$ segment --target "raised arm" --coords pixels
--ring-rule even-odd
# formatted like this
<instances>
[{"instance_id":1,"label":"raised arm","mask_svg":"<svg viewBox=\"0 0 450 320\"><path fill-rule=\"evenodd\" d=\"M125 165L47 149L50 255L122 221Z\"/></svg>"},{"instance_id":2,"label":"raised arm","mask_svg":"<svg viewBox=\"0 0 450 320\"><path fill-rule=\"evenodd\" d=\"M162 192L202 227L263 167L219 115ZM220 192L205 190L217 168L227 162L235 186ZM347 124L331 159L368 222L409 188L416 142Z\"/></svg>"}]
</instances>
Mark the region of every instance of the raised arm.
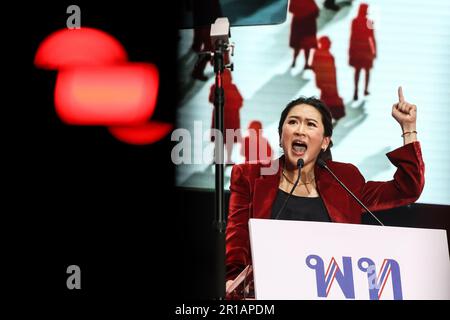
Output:
<instances>
[{"instance_id":1,"label":"raised arm","mask_svg":"<svg viewBox=\"0 0 450 320\"><path fill-rule=\"evenodd\" d=\"M392 106L392 115L396 121L401 125L404 146L386 154L391 162L391 163L397 167L393 180L382 182L369 181L363 183L362 197L364 201L371 210L382 210L410 204L418 199L424 187L424 176L425 166L422 158L422 154L420 144L417 140L416 122L417 116L417 106L408 102L404 98L402 87L398 87L398 102ZM359 177L363 180L363 176Z\"/></svg>"}]
</instances>

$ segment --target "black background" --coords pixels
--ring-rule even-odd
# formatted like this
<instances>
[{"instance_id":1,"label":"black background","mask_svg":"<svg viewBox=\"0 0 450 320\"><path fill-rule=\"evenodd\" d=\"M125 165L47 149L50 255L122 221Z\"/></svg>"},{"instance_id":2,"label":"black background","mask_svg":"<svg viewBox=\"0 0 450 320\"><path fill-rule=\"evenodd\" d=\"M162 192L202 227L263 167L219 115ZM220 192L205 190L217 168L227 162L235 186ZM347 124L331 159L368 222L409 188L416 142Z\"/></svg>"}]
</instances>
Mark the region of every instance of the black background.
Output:
<instances>
[{"instance_id":1,"label":"black background","mask_svg":"<svg viewBox=\"0 0 450 320\"><path fill-rule=\"evenodd\" d=\"M181 285L175 274L180 240L174 185L174 167L170 158L171 143L169 135L159 142L145 146L133 146L118 141L108 133L105 127L95 126L91 127L69 126L62 123L55 112L53 98L56 71L40 70L33 65L34 54L42 40L51 33L66 27L67 7L74 2L46 3L40 2L30 7L32 15L29 27L31 34L31 51L27 62L31 72L31 90L23 95L29 102L21 104L24 134L21 138L20 158L26 165L21 167L19 195L15 203L15 211L20 214L27 248L32 250L26 265L35 275L32 285L25 290L37 290L36 295L62 300L67 303L114 299L127 300L136 297L147 299L154 296L164 299L180 291L173 285ZM173 2L153 4L142 2L96 2L81 1L76 3L81 9L81 25L102 30L117 38L127 51L129 61L154 63L160 71L160 87L156 109L152 119L174 123L177 94L176 85L176 63L177 27L174 23L177 13ZM68 290L66 286L66 268L73 263L81 268L81 290Z\"/></svg>"}]
</instances>

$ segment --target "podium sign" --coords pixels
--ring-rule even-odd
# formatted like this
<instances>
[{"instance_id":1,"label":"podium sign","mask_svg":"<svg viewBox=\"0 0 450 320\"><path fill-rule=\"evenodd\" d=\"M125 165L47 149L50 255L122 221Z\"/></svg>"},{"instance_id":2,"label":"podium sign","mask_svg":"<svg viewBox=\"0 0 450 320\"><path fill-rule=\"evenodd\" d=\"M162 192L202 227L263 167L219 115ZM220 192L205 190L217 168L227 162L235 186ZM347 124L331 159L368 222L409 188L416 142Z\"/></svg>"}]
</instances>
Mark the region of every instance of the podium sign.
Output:
<instances>
[{"instance_id":1,"label":"podium sign","mask_svg":"<svg viewBox=\"0 0 450 320\"><path fill-rule=\"evenodd\" d=\"M332 299L402 300L413 299L450 299L450 260L445 230L394 227L316 222L258 219L250 219L249 223L256 299L284 299L288 300L315 299L323 300Z\"/></svg>"}]
</instances>

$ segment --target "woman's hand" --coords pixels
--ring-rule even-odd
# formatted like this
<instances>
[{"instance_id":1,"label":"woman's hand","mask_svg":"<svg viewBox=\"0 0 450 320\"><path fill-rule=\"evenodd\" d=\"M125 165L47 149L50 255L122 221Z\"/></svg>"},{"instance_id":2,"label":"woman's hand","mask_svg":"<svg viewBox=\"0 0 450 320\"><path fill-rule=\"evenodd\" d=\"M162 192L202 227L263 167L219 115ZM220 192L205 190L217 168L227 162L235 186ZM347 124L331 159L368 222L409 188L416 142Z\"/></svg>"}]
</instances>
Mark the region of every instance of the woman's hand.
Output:
<instances>
[{"instance_id":1,"label":"woman's hand","mask_svg":"<svg viewBox=\"0 0 450 320\"><path fill-rule=\"evenodd\" d=\"M401 85L398 89L399 102L393 105L392 110L392 115L397 121L404 130L416 130L416 105L406 102L404 98Z\"/></svg>"},{"instance_id":2,"label":"woman's hand","mask_svg":"<svg viewBox=\"0 0 450 320\"><path fill-rule=\"evenodd\" d=\"M416 105L406 102L403 93L401 85L398 89L399 102L394 104L392 108L392 115L396 121L400 124L404 140L404 144L406 144L417 140L416 123L416 113L417 109Z\"/></svg>"}]
</instances>

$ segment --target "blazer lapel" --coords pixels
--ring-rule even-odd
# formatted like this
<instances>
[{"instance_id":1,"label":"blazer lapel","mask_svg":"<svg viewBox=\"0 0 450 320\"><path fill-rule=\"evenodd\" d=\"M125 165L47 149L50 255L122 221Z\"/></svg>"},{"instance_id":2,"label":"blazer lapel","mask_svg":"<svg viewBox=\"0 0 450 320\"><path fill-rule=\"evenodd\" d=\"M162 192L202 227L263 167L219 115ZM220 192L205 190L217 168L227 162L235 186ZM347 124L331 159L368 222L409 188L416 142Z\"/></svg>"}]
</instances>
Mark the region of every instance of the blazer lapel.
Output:
<instances>
[{"instance_id":1,"label":"blazer lapel","mask_svg":"<svg viewBox=\"0 0 450 320\"><path fill-rule=\"evenodd\" d=\"M333 222L344 222L349 220L345 216L347 208L342 203L346 203L347 195L343 192L345 192L335 179L324 169L316 165L315 168L315 173L317 188L319 194L327 210L330 217Z\"/></svg>"},{"instance_id":2,"label":"blazer lapel","mask_svg":"<svg viewBox=\"0 0 450 320\"><path fill-rule=\"evenodd\" d=\"M272 175L262 175L255 180L253 197L252 201L253 207L253 218L271 219L271 210L277 194L279 184L282 161L278 160L275 161L279 161L279 164L277 173Z\"/></svg>"}]
</instances>

